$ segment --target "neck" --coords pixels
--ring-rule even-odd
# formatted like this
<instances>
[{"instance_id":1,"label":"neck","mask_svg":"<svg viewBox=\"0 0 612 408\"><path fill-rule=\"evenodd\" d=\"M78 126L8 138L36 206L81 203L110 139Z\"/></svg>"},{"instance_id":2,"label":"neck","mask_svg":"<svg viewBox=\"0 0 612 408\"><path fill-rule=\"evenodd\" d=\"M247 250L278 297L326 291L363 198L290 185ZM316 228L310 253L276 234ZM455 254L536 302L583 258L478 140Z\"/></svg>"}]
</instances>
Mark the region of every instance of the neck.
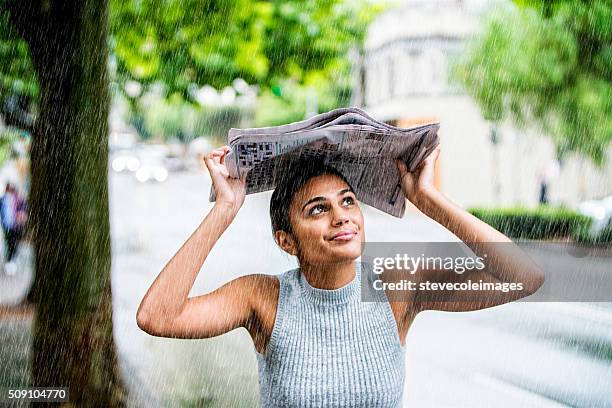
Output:
<instances>
[{"instance_id":1,"label":"neck","mask_svg":"<svg viewBox=\"0 0 612 408\"><path fill-rule=\"evenodd\" d=\"M332 290L340 288L351 282L355 277L356 269L354 260L350 260L350 261L320 264L310 264L300 261L300 269L311 286L320 289Z\"/></svg>"}]
</instances>

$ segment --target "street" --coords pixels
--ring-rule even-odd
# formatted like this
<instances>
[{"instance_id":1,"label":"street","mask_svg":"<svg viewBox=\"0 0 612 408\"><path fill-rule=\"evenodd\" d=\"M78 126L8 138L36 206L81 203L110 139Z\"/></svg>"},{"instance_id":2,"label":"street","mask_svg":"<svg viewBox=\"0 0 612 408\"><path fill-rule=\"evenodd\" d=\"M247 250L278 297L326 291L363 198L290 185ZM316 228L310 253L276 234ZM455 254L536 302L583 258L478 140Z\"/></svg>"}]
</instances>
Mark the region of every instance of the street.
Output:
<instances>
[{"instance_id":1,"label":"street","mask_svg":"<svg viewBox=\"0 0 612 408\"><path fill-rule=\"evenodd\" d=\"M609 304L539 303L515 303L481 311L465 313L425 312L420 314L411 327L406 344L407 374L404 401L406 407L560 407L564 406L612 407L609 388L612 383L612 315ZM162 339L149 336L136 326L136 310L145 292L165 264L199 224L212 205L208 200L210 183L206 171L172 173L165 183L139 183L130 173L110 174L111 222L113 245L112 279L114 302L114 330L123 374L131 394L130 406L256 406L258 401L256 360L249 334L243 328L213 339L197 340ZM295 261L278 249L272 239L268 209L270 193L248 196L240 213L212 251L194 285L191 296L208 292L241 275L256 273L277 274L295 266ZM457 239L438 224L411 210L401 221L364 205L367 241L446 241ZM27 289L28 271L21 271L19 277L0 277L0 302L16 302Z\"/></svg>"}]
</instances>

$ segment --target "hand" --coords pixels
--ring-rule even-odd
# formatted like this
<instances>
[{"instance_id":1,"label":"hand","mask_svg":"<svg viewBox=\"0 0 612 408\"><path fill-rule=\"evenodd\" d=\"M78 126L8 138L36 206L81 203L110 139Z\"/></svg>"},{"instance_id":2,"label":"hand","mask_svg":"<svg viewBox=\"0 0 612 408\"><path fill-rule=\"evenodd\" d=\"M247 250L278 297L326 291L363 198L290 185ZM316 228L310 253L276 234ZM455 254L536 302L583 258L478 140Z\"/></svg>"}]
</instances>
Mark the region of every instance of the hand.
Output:
<instances>
[{"instance_id":1,"label":"hand","mask_svg":"<svg viewBox=\"0 0 612 408\"><path fill-rule=\"evenodd\" d=\"M440 146L439 144L413 172L409 172L405 162L399 159L395 159L399 170L402 190L406 198L416 206L419 207L419 198L436 191L434 184L434 166L440 152Z\"/></svg>"},{"instance_id":2,"label":"hand","mask_svg":"<svg viewBox=\"0 0 612 408\"><path fill-rule=\"evenodd\" d=\"M226 156L231 150L229 146L224 146L208 153L204 158L206 166L210 174L215 191L216 197L216 204L228 206L235 214L239 210L243 203L245 198L246 188L246 174L239 179L234 179L230 177L224 162Z\"/></svg>"}]
</instances>

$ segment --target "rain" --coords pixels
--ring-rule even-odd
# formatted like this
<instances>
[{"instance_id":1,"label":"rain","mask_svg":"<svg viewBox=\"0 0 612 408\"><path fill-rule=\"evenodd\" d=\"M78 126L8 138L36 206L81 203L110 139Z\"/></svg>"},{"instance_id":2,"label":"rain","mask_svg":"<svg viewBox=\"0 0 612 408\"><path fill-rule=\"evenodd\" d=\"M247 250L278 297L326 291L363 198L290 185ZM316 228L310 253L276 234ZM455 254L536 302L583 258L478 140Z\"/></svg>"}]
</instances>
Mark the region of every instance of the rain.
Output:
<instances>
[{"instance_id":1,"label":"rain","mask_svg":"<svg viewBox=\"0 0 612 408\"><path fill-rule=\"evenodd\" d=\"M176 407L260 407L260 382L256 347L245 326L211 338L173 338L150 335L137 324L137 312L151 285L217 204L211 200L212 181L204 159L211 150L228 144L228 130L277 126L301 121L338 108L359 107L377 121L405 129L439 122L440 155L432 165L432 187L473 225L482 221L514 241L545 274L544 284L528 298L470 312L420 311L407 324L401 404L405 407L612 407L612 29L612 6L608 1L412 0L255 1L141 0L91 0L77 3L0 0L0 221L0 406L27 406L37 400L77 406ZM270 216L271 190L247 195L237 214L212 248L189 290L190 298L210 293L234 280L250 274L278 275L298 267L298 260L275 244ZM460 228L414 199L401 218L360 202L366 242L383 252L427 242L433 249L459 242ZM254 285L242 302L256 302L261 295ZM187 268L173 283L184 288L190 278ZM230 312L219 308L214 315L230 320Z\"/></svg>"}]
</instances>

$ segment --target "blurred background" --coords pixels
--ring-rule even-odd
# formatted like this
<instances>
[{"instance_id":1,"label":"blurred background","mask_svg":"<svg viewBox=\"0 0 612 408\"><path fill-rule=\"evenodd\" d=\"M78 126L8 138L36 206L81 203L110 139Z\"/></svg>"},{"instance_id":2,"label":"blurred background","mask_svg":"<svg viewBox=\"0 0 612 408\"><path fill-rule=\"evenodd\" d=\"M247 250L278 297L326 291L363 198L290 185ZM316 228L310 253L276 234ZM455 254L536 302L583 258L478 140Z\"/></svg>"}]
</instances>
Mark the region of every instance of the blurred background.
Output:
<instances>
[{"instance_id":1,"label":"blurred background","mask_svg":"<svg viewBox=\"0 0 612 408\"><path fill-rule=\"evenodd\" d=\"M211 185L201 158L208 150L225 144L229 127L279 126L339 107L358 106L380 121L403 127L439 121L442 151L436 167L436 186L450 199L512 238L543 243L533 258L547 260L582 279L612 271L612 8L610 1L555 0L238 1L152 0L60 2L0 0L0 210L4 240L0 240L0 389L34 386L69 386L72 404L114 406L249 407L258 405L257 363L249 335L243 328L210 340L155 339L137 328L135 318L138 305L152 281L213 206L207 201ZM407 337L405 406L434 407L612 407L612 302L550 303L515 303L471 313L422 312ZM204 294L239 276L254 273L277 274L295 266L295 261L274 245L268 214L270 193L249 195L236 219L212 251L190 295ZM449 241L457 238L412 207L401 220L364 205L368 241ZM580 256L561 248L581 248Z\"/></svg>"}]
</instances>

